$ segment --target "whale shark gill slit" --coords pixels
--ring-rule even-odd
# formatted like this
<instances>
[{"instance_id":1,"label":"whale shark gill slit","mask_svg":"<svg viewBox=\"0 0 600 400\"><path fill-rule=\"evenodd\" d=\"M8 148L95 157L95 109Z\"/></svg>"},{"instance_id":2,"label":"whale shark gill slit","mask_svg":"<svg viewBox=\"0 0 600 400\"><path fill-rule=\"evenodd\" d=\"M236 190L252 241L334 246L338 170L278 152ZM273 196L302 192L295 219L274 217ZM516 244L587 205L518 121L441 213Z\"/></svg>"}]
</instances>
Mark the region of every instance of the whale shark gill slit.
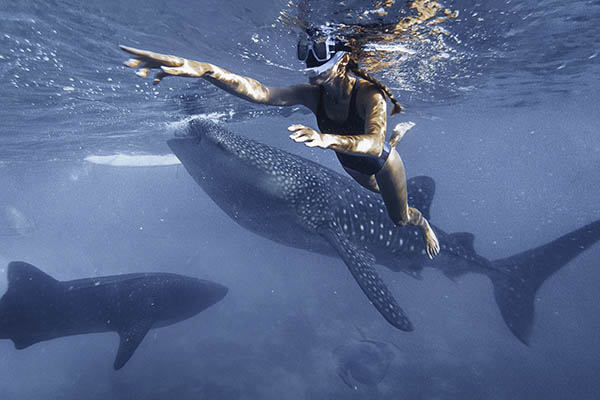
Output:
<instances>
[{"instance_id":1,"label":"whale shark gill slit","mask_svg":"<svg viewBox=\"0 0 600 400\"><path fill-rule=\"evenodd\" d=\"M370 253L359 249L345 237L341 230L332 225L330 225L325 228L319 230L321 234L336 250L347 266L352 275L362 290L370 301L381 314L390 324L399 329L405 331L411 331L414 329L411 323L387 287L381 279L373 266L375 259Z\"/></svg>"}]
</instances>

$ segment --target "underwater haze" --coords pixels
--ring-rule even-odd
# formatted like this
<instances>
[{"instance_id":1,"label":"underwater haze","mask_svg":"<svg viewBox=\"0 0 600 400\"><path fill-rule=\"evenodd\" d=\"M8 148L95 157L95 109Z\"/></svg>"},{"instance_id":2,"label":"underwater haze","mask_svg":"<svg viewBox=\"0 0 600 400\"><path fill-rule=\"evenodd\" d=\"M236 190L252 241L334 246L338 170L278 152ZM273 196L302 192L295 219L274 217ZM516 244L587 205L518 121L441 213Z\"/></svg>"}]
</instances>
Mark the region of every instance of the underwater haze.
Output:
<instances>
[{"instance_id":1,"label":"underwater haze","mask_svg":"<svg viewBox=\"0 0 600 400\"><path fill-rule=\"evenodd\" d=\"M289 140L287 126L298 123L316 127L315 117L302 107L280 108L246 103L201 80L167 77L156 87L122 64L127 58L118 44L205 61L276 87L306 82L295 48L299 32L280 18L301 12L289 1L60 1L0 1L0 295L7 290L6 267L11 260L27 261L59 280L142 272L168 272L214 281L230 289L225 299L190 319L149 332L129 362L119 372L112 369L119 341L114 332L64 337L17 350L11 340L0 340L0 397L4 399L444 399L597 399L600 392L600 297L600 245L596 243L549 278L535 296L535 318L528 346L514 337L499 313L490 279L470 273L453 282L437 270L425 268L422 281L378 265L377 270L415 325L414 332L403 332L389 325L366 299L342 260L283 246L242 228L218 207L186 171L165 143L198 118L215 121L237 134L301 156L343 173L333 152L309 148ZM406 42L390 68L375 74L391 88L405 112L389 118L388 125L411 120L415 124L398 147L409 177L428 175L437 182L430 222L448 232L473 232L476 253L492 261L537 247L600 218L600 32L600 1L443 1L440 6L459 14L438 24L440 30ZM317 2L307 10L312 24L379 21L378 3L366 1ZM381 19L391 20L415 14L413 2L397 1Z\"/></svg>"}]
</instances>

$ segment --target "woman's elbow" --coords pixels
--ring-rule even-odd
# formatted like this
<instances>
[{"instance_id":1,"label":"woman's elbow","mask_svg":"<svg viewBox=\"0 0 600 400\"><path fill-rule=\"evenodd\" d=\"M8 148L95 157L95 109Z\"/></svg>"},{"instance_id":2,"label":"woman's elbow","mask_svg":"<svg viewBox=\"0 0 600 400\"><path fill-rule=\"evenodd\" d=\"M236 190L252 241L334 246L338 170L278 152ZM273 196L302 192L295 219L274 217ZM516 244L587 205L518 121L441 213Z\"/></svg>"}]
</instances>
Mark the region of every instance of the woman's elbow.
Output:
<instances>
[{"instance_id":1,"label":"woman's elbow","mask_svg":"<svg viewBox=\"0 0 600 400\"><path fill-rule=\"evenodd\" d=\"M383 153L385 138L378 135L378 136L373 138L372 141L372 145L370 150L369 155L376 158L381 156L382 152Z\"/></svg>"}]
</instances>

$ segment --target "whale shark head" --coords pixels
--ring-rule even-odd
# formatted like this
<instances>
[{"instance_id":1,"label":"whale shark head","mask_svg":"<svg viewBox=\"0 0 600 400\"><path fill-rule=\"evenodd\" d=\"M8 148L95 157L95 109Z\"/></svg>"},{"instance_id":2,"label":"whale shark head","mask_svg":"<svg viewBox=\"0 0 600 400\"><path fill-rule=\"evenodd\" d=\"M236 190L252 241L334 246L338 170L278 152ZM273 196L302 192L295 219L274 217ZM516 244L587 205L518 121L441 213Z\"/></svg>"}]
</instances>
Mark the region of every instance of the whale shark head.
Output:
<instances>
[{"instance_id":1,"label":"whale shark head","mask_svg":"<svg viewBox=\"0 0 600 400\"><path fill-rule=\"evenodd\" d=\"M273 168L271 160L266 159L269 147L242 136L235 135L210 120L193 120L188 125L186 130L166 142L172 151L201 186L205 188L211 182L216 183L223 178L230 185L237 181L255 181L271 173Z\"/></svg>"},{"instance_id":2,"label":"whale shark head","mask_svg":"<svg viewBox=\"0 0 600 400\"><path fill-rule=\"evenodd\" d=\"M193 120L183 134L167 141L168 145L184 166L186 170L218 206L238 223L256 232L266 227L276 227L269 237L281 237L283 231L288 232L291 219L302 219L305 223L316 214L300 213L295 209L302 207L303 201L309 207L315 210L325 210L332 192L328 188L340 178L328 171L318 164L243 136L237 135L210 121ZM279 219L276 223L268 224L270 218ZM265 204L271 212L265 214ZM328 186L324 181L331 182Z\"/></svg>"},{"instance_id":3,"label":"whale shark head","mask_svg":"<svg viewBox=\"0 0 600 400\"><path fill-rule=\"evenodd\" d=\"M186 319L208 308L222 300L226 295L228 291L227 287L211 281L169 274L165 274L161 284L164 293L168 293L168 297L164 298L164 311L167 315L176 317L176 319Z\"/></svg>"}]
</instances>

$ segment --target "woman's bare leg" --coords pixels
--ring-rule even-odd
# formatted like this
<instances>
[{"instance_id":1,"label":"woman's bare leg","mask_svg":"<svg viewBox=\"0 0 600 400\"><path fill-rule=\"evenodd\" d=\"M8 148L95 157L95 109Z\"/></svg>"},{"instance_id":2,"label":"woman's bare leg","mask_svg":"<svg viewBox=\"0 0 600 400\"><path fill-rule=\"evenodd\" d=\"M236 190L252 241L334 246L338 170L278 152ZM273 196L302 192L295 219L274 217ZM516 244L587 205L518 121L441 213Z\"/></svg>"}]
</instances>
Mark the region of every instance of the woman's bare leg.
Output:
<instances>
[{"instance_id":1,"label":"woman's bare leg","mask_svg":"<svg viewBox=\"0 0 600 400\"><path fill-rule=\"evenodd\" d=\"M424 237L428 256L432 258L439 253L439 243L435 234L428 222L422 215L420 211L415 208L408 206L407 197L406 176L403 162L397 152L393 147L383 168L374 176L390 217L395 224L402 226L409 224L416 226L419 228Z\"/></svg>"},{"instance_id":2,"label":"woman's bare leg","mask_svg":"<svg viewBox=\"0 0 600 400\"><path fill-rule=\"evenodd\" d=\"M361 185L367 189L376 193L379 193L379 188L376 180L374 175L368 175L361 173L349 168L344 168L344 170L354 179Z\"/></svg>"}]
</instances>

